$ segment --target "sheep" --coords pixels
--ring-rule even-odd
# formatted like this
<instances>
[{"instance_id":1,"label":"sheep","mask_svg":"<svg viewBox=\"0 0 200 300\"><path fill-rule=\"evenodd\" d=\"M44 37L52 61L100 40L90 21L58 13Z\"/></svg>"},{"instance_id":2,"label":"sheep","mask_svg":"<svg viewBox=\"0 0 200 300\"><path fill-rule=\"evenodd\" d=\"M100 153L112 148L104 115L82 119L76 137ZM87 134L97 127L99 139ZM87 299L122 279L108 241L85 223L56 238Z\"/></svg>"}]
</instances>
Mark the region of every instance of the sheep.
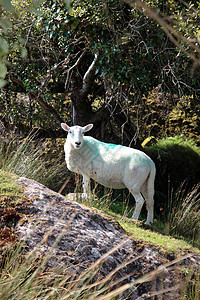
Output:
<instances>
[{"instance_id":1,"label":"sheep","mask_svg":"<svg viewBox=\"0 0 200 300\"><path fill-rule=\"evenodd\" d=\"M143 152L132 148L120 145L105 143L89 136L84 136L84 133L92 129L93 124L89 124L83 127L79 126L69 126L65 123L61 123L61 127L68 132L67 138L64 147L66 164L69 170L77 173L83 175L83 193L90 194L90 178L91 178L102 185L109 188L119 189L128 188L135 200L136 204L134 212L132 216L133 220L138 220L144 201L145 199L147 210L147 219L145 224L149 224L153 223L154 213L154 183L156 170L154 162Z\"/></svg>"}]
</instances>

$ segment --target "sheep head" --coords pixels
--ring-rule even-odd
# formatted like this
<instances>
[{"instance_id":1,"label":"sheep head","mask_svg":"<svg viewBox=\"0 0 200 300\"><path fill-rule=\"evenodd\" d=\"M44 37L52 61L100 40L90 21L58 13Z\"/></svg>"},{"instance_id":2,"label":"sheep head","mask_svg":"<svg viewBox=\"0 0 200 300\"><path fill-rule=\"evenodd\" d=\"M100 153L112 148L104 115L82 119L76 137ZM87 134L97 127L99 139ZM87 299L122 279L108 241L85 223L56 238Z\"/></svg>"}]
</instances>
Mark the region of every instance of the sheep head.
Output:
<instances>
[{"instance_id":1,"label":"sheep head","mask_svg":"<svg viewBox=\"0 0 200 300\"><path fill-rule=\"evenodd\" d=\"M73 126L71 127L69 126L65 123L61 123L61 127L64 128L62 129L68 132L67 139L70 143L75 149L79 149L82 146L83 142L83 137L85 132L87 132L92 129L93 125L94 124L89 124L83 127L79 126Z\"/></svg>"}]
</instances>

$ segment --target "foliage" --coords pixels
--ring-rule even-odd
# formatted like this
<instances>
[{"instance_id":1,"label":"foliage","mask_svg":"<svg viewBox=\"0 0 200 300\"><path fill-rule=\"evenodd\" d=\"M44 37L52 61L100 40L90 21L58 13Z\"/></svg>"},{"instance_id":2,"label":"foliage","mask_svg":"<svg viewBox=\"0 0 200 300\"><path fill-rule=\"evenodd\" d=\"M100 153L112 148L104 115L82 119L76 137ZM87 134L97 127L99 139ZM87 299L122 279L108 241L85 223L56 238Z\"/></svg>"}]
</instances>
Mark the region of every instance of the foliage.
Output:
<instances>
[{"instance_id":1,"label":"foliage","mask_svg":"<svg viewBox=\"0 0 200 300\"><path fill-rule=\"evenodd\" d=\"M194 108L193 98L192 96L188 97L184 96L186 97L183 97L178 101L176 105L171 111L169 115L169 125L168 134L172 134L173 133L176 135L184 134L182 135L188 136L196 140L200 145L200 139L199 135L200 129L200 106L198 102Z\"/></svg>"},{"instance_id":2,"label":"foliage","mask_svg":"<svg viewBox=\"0 0 200 300\"><path fill-rule=\"evenodd\" d=\"M14 22L14 18L20 16L23 18L24 14L20 14L22 8L27 13L33 11L43 2L42 0L38 1L38 0L23 1L23 2L16 0L17 1L5 0L0 0L0 13L2 18L0 22L0 29L1 33L0 46L0 88L6 85L7 81L5 79L7 73L7 69L10 65L9 58L10 54L16 54L22 57L20 58L25 58L27 54L26 43L25 39L21 35L17 36L13 36L13 39L11 43L9 37L13 34Z\"/></svg>"},{"instance_id":3,"label":"foliage","mask_svg":"<svg viewBox=\"0 0 200 300\"><path fill-rule=\"evenodd\" d=\"M132 111L137 111L134 107L137 102L146 103L147 95L159 85L163 94L160 100L159 111L163 105L167 107L168 100L172 103L166 93L177 96L180 100L184 93L192 100L191 109L195 108L198 97L198 68L193 68L192 62L181 53L163 32L159 25L136 7L117 1L74 1L71 9L68 1L55 0L41 1L20 1L11 1L14 8L7 12L1 10L3 20L1 24L3 36L3 53L2 80L8 80L0 99L1 113L1 118L6 115L10 122L18 126L24 125L29 127L38 126L47 129L55 130L58 126L52 118L52 114L58 123L64 118L71 119L71 109L70 100L76 106L78 119L84 123L91 119L99 127L111 134L115 132L122 136L122 141L126 144L136 140L138 132L137 117ZM160 13L173 14L173 25L184 37L196 39L198 35L197 9L199 4L189 6L175 1L168 1L164 4L154 0L145 2L155 9L159 9ZM90 88L85 97L81 102L75 97L81 89L81 82L93 60L94 54L98 56L95 73L90 82ZM156 133L166 130L160 113L159 123L152 123ZM148 111L148 120L155 117ZM96 102L102 103L97 110ZM5 66L8 70L6 78ZM145 110L149 110L149 102ZM199 130L196 124L194 130ZM102 132L102 139L106 135ZM25 94L25 98L20 95Z\"/></svg>"},{"instance_id":4,"label":"foliage","mask_svg":"<svg viewBox=\"0 0 200 300\"><path fill-rule=\"evenodd\" d=\"M166 134L173 135L173 131L170 132L169 127L169 115L174 106L174 101L178 100L168 94L163 94L162 90L160 85L151 91L149 91L147 95L143 95L142 101L137 101L130 109L131 119L133 122L137 122L138 132L140 139L143 140L148 138L153 137L157 139L163 138Z\"/></svg>"},{"instance_id":5,"label":"foliage","mask_svg":"<svg viewBox=\"0 0 200 300\"><path fill-rule=\"evenodd\" d=\"M176 95L164 94L162 91L161 86L158 86L147 94L142 96L142 101L137 101L132 106L131 102L129 110L131 120L138 128L138 133L140 140L144 140L148 137L153 137L157 139L160 139L166 136L172 136L183 135L188 138L193 139L199 144L200 142L199 134L200 130L200 106L199 101L195 102L193 96L184 96L180 98Z\"/></svg>"},{"instance_id":6,"label":"foliage","mask_svg":"<svg viewBox=\"0 0 200 300\"><path fill-rule=\"evenodd\" d=\"M170 194L169 190L170 191L179 189L181 184L185 183L187 187L187 190L191 190L195 184L199 184L200 172L200 152L199 147L197 147L194 141L185 139L181 135L176 137L170 137L162 139L158 141L154 144L148 147L144 148L144 151L152 158L156 165L156 170L157 170L155 186L156 193L155 208L158 214L162 213L166 216L168 210L168 206Z\"/></svg>"}]
</instances>

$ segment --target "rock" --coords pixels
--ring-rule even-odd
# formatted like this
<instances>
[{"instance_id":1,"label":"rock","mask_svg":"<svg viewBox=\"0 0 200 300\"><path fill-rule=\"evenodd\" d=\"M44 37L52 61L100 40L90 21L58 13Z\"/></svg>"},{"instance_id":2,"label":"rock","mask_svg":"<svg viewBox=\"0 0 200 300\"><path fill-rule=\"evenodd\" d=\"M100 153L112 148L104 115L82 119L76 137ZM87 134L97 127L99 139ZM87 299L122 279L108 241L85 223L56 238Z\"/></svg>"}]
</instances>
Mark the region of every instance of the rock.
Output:
<instances>
[{"instance_id":1,"label":"rock","mask_svg":"<svg viewBox=\"0 0 200 300\"><path fill-rule=\"evenodd\" d=\"M139 285L135 288L134 280L156 269L167 261L157 252L145 246L142 252L138 252L133 242L124 232L124 231L117 222L109 219L96 210L91 209L75 202L51 190L35 181L22 177L16 180L19 185L23 186L25 196L30 200L25 212L25 217L19 221L16 227L16 232L21 240L25 240L29 252L33 251L37 251L40 255L49 256L47 260L47 267L66 270L75 276L91 267L96 262L99 269L98 274L99 278L105 278L111 272L116 269L111 280L121 279L120 284L127 283L133 283L131 288L126 292L124 292L120 299L125 299L128 294L128 299L143 299L144 294L146 299L151 299L149 293L151 289L155 290L164 289L176 284L170 272L163 272L159 281L155 274L145 283ZM177 288L173 295L173 299L178 299L178 294ZM162 299L169 299L167 292ZM119 268L120 264L123 267Z\"/></svg>"}]
</instances>

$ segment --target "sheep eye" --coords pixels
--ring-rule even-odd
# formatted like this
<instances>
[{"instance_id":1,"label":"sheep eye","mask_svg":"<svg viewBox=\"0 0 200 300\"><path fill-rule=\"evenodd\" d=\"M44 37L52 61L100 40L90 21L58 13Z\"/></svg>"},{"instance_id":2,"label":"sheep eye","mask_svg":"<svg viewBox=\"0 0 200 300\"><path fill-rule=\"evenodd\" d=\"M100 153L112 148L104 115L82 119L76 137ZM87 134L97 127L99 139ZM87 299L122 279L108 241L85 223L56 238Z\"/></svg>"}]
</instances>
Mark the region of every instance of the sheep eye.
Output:
<instances>
[{"instance_id":1,"label":"sheep eye","mask_svg":"<svg viewBox=\"0 0 200 300\"><path fill-rule=\"evenodd\" d=\"M69 131L69 133L72 133L72 131Z\"/></svg>"}]
</instances>

